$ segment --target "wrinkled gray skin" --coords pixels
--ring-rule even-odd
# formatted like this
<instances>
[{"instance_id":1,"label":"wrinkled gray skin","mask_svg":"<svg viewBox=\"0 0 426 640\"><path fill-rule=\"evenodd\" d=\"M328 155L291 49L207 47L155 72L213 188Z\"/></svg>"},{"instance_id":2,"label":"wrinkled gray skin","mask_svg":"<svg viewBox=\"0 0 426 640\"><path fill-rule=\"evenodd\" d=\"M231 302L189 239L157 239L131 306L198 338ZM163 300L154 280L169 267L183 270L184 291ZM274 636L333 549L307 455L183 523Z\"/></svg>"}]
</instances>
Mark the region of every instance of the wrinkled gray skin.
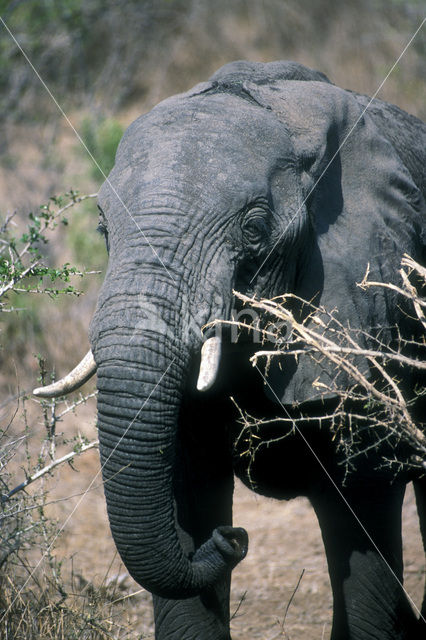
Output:
<instances>
[{"instance_id":1,"label":"wrinkled gray skin","mask_svg":"<svg viewBox=\"0 0 426 640\"><path fill-rule=\"evenodd\" d=\"M369 262L371 280L395 281L403 252L424 261L425 227L424 180L426 129L420 121L378 100L363 114L368 99L333 86L323 75L293 63L258 64L239 62L222 67L209 81L165 101L130 126L119 146L115 166L100 192L101 223L106 229L109 265L89 334L97 366L100 446L110 526L119 552L133 578L153 593L157 639L229 640L229 587L231 570L247 553L246 531L232 527L233 471L255 490L280 499L308 495L317 513L325 542L334 599L333 640L393 640L426 637L402 590L401 506L405 484L411 478L376 469L379 451L362 458L345 484L336 445L328 429L309 422L302 431L329 474L328 476L297 433L259 451L248 472L247 443L239 439L238 413L229 396L252 415L274 418L297 401L307 415L325 411L312 382L330 383L330 373L308 358L287 356L268 373L268 388L247 360L256 347L247 336L235 345L224 330L224 351L217 381L209 391L200 394L195 388L202 344L201 326L216 319L230 319L234 290L269 297L290 292L338 311L341 322L373 334L380 325L382 340L391 342L393 325L408 333L412 331L394 294L390 290L363 291L354 284L362 280ZM282 433L283 426L273 422L258 433L265 441ZM417 483L420 512L424 511L424 484ZM369 535L358 525L337 489L341 491Z\"/></svg>"}]
</instances>

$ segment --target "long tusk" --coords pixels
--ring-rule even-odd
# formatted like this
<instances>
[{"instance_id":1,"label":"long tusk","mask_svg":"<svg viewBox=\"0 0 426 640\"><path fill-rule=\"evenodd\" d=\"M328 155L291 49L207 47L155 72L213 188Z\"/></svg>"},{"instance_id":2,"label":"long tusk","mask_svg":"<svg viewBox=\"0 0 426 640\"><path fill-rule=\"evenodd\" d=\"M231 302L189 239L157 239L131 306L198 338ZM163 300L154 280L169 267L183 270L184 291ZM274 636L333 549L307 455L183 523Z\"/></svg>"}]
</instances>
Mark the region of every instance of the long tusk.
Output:
<instances>
[{"instance_id":1,"label":"long tusk","mask_svg":"<svg viewBox=\"0 0 426 640\"><path fill-rule=\"evenodd\" d=\"M201 351L201 359L199 375L197 383L197 389L200 391L206 391L214 384L219 366L221 354L221 338L216 336L208 339L206 341L203 345Z\"/></svg>"},{"instance_id":2,"label":"long tusk","mask_svg":"<svg viewBox=\"0 0 426 640\"><path fill-rule=\"evenodd\" d=\"M96 364L91 349L88 352L78 365L69 373L63 378L47 386L37 388L33 390L33 395L41 397L52 398L64 395L74 391L83 385L89 378L93 376L96 371Z\"/></svg>"}]
</instances>

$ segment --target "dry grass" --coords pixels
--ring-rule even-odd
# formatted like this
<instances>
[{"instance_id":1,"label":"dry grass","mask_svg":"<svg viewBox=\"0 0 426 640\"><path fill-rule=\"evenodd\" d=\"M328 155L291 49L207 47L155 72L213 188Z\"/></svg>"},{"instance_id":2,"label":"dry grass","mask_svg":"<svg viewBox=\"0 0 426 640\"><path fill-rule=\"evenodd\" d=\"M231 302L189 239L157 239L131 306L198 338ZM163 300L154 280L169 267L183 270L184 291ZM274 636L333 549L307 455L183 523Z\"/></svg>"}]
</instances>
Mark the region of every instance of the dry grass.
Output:
<instances>
[{"instance_id":1,"label":"dry grass","mask_svg":"<svg viewBox=\"0 0 426 640\"><path fill-rule=\"evenodd\" d=\"M70 586L70 592L58 592L57 585L49 582L44 570L33 573L30 581L25 575L3 576L0 585L1 589L0 604L1 613L2 637L8 640L22 639L29 640L73 640L79 638L86 640L101 640L133 638L137 637L130 625L126 623L126 616L121 607L117 607L117 601L122 600L122 594L115 582L96 588L87 583L80 589L77 579ZM32 567L26 567L30 572Z\"/></svg>"}]
</instances>

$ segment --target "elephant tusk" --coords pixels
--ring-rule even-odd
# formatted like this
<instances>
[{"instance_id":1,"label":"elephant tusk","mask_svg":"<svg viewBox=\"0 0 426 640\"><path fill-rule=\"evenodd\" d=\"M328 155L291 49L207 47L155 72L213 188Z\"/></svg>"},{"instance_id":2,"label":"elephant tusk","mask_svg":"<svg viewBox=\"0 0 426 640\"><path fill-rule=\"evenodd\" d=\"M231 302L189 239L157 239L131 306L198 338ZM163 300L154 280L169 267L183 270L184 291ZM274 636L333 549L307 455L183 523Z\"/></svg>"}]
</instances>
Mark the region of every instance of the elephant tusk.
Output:
<instances>
[{"instance_id":1,"label":"elephant tusk","mask_svg":"<svg viewBox=\"0 0 426 640\"><path fill-rule=\"evenodd\" d=\"M214 384L219 366L221 353L221 338L216 336L208 339L206 341L203 345L201 351L201 359L199 375L197 383L197 390L202 391L206 391Z\"/></svg>"},{"instance_id":2,"label":"elephant tusk","mask_svg":"<svg viewBox=\"0 0 426 640\"><path fill-rule=\"evenodd\" d=\"M33 390L33 395L48 398L52 398L67 394L81 387L89 378L93 376L96 371L96 365L91 349L88 352L78 365L69 373L63 378L47 386L37 388Z\"/></svg>"}]
</instances>

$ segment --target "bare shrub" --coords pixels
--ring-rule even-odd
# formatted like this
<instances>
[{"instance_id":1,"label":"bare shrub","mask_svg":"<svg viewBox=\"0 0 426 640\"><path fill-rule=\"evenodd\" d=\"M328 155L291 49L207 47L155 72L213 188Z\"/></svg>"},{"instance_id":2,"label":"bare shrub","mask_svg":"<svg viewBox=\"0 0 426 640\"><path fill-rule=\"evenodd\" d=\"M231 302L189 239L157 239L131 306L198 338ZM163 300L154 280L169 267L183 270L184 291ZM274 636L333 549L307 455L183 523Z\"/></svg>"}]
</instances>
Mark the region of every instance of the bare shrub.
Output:
<instances>
[{"instance_id":1,"label":"bare shrub","mask_svg":"<svg viewBox=\"0 0 426 640\"><path fill-rule=\"evenodd\" d=\"M380 451L379 467L392 467L394 473L411 471L421 475L426 474L426 435L424 429L425 380L426 366L425 318L426 300L419 292L426 289L426 269L408 256L404 256L400 271L401 285L369 281L367 272L359 287L389 287L408 303L418 328L417 337L404 337L397 331L394 342L384 341L380 331L373 335L346 326L339 320L336 311L328 311L292 294L286 294L272 300L260 300L237 293L236 297L259 313L261 327L248 324L243 328L262 334L264 348L258 350L251 359L253 366L257 367L271 393L280 401L268 381L268 372L273 359L311 357L327 375L325 379L318 377L313 383L313 391L318 397L332 399L321 406L314 415L302 405L299 414L289 411L284 404L277 420L283 423L283 439L308 420L327 424L334 432L340 448L344 453L344 463L348 472L357 465L357 459L371 449ZM246 415L241 407L240 411L243 429L239 437L247 442L247 455L254 456L257 448L266 444L257 436L258 428L265 422Z\"/></svg>"}]
</instances>

